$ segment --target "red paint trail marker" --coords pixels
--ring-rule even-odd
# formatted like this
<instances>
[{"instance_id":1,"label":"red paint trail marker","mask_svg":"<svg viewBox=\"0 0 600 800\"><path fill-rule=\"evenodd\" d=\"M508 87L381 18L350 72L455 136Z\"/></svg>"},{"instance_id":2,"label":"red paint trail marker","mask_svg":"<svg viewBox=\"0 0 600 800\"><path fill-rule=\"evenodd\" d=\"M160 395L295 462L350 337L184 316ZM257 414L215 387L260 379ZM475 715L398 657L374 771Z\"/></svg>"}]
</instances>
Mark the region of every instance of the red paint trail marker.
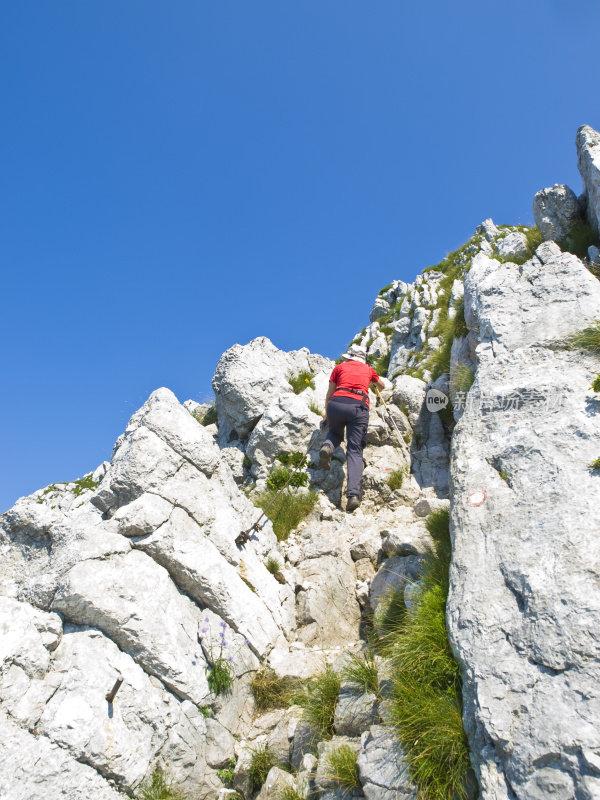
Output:
<instances>
[{"instance_id":1,"label":"red paint trail marker","mask_svg":"<svg viewBox=\"0 0 600 800\"><path fill-rule=\"evenodd\" d=\"M487 494L485 490L477 490L469 495L466 501L468 506L475 507L479 507L485 502L487 498Z\"/></svg>"}]
</instances>

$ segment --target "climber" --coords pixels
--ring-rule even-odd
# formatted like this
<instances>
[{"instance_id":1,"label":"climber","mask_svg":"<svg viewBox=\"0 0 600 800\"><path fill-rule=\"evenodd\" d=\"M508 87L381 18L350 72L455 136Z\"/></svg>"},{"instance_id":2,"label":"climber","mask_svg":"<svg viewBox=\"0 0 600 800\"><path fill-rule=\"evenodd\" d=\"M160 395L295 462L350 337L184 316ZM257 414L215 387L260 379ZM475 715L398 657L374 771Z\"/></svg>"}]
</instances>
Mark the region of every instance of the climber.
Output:
<instances>
[{"instance_id":1,"label":"climber","mask_svg":"<svg viewBox=\"0 0 600 800\"><path fill-rule=\"evenodd\" d=\"M388 388L391 384L366 363L366 349L357 345L351 345L342 357L344 361L336 366L331 373L325 404L326 410L327 436L321 448L319 464L322 469L330 469L333 452L343 439L346 428L347 450L346 456L348 468L346 494L348 499L346 510L352 512L359 507L361 500L361 486L363 467L363 457L362 452L366 444L367 429L369 417L369 400L368 393L370 384L374 383L380 388Z\"/></svg>"}]
</instances>

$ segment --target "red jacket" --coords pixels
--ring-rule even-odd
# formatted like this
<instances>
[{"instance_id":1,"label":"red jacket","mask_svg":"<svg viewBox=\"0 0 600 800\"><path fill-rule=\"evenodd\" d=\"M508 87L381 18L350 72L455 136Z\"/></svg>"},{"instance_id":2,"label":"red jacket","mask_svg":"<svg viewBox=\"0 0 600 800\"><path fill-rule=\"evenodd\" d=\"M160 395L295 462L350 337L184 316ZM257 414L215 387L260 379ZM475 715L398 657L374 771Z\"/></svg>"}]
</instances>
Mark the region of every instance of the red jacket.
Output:
<instances>
[{"instance_id":1,"label":"red jacket","mask_svg":"<svg viewBox=\"0 0 600 800\"><path fill-rule=\"evenodd\" d=\"M377 382L379 377L375 370L367 364L358 361L350 360L338 364L333 370L330 377L330 381L335 383L339 387L348 388L363 391L367 396L367 405L369 404L368 399L368 390L371 382ZM349 397L360 401L362 399L359 395L339 389L335 389L334 396L339 397Z\"/></svg>"}]
</instances>

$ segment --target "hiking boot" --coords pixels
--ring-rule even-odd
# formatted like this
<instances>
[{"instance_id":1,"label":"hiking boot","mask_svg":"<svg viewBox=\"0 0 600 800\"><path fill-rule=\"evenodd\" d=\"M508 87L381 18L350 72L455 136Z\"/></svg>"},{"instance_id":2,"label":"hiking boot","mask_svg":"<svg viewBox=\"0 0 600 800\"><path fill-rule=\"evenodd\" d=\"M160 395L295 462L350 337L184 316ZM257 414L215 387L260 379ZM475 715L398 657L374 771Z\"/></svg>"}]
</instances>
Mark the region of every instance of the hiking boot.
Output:
<instances>
[{"instance_id":1,"label":"hiking boot","mask_svg":"<svg viewBox=\"0 0 600 800\"><path fill-rule=\"evenodd\" d=\"M326 443L321 447L319 454L319 468L327 470L330 468L332 459L333 449L331 446Z\"/></svg>"},{"instance_id":2,"label":"hiking boot","mask_svg":"<svg viewBox=\"0 0 600 800\"><path fill-rule=\"evenodd\" d=\"M351 513L357 509L360 505L361 499L357 496L352 496L348 498L346 508L346 512Z\"/></svg>"}]
</instances>

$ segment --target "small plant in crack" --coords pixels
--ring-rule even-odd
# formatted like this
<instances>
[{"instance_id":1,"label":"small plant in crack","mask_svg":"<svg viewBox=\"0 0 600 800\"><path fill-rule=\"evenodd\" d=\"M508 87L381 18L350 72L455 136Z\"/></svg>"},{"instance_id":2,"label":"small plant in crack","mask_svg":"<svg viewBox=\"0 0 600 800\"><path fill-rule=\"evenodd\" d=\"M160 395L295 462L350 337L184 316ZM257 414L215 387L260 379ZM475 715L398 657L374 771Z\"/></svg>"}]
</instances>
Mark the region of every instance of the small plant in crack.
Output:
<instances>
[{"instance_id":1,"label":"small plant in crack","mask_svg":"<svg viewBox=\"0 0 600 800\"><path fill-rule=\"evenodd\" d=\"M205 635L208 634L208 656L209 664L206 669L207 679L208 685L211 692L216 695L228 693L231 688L234 679L233 658L231 655L227 656L225 654L228 643L226 639L227 624L222 621L219 623L220 629L218 647L213 645L211 628L209 618L205 617L201 633Z\"/></svg>"}]
</instances>

